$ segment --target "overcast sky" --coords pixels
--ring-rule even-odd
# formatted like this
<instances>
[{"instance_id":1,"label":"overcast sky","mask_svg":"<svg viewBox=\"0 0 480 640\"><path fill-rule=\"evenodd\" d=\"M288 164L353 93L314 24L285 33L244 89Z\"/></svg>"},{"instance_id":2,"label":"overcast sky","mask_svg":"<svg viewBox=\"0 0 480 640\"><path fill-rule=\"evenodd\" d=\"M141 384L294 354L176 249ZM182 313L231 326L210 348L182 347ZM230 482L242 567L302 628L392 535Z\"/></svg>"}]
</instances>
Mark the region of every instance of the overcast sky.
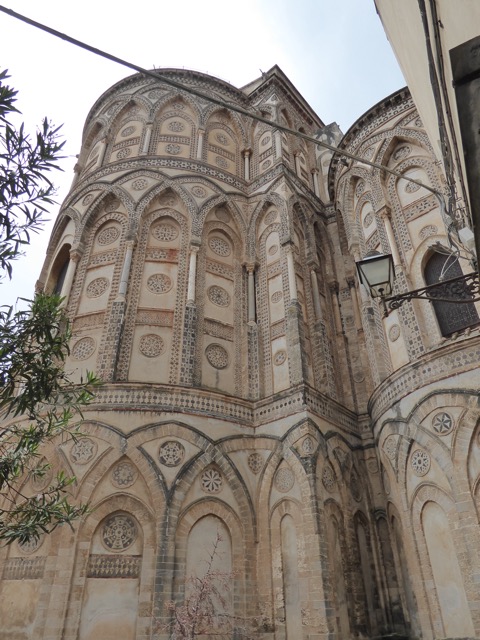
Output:
<instances>
[{"instance_id":1,"label":"overcast sky","mask_svg":"<svg viewBox=\"0 0 480 640\"><path fill-rule=\"evenodd\" d=\"M75 3L64 0L10 0L4 6L85 42L143 67L183 67L210 73L241 88L277 63L325 123L336 121L344 132L370 107L405 84L371 0L185 0L174 2L139 0L134 2L90 0ZM56 124L63 124L67 158L61 163L65 173L55 175L59 202L65 197L71 183L76 155L79 151L83 126L87 113L97 98L114 83L131 73L128 69L100 58L0 12L0 65L10 71L11 82L19 91L18 106L30 131L46 116ZM43 263L50 226L46 225L45 230L32 244L26 256L15 263L13 282L0 281L0 304L13 304L17 296L31 296ZM50 216L53 220L59 207L53 207Z\"/></svg>"}]
</instances>

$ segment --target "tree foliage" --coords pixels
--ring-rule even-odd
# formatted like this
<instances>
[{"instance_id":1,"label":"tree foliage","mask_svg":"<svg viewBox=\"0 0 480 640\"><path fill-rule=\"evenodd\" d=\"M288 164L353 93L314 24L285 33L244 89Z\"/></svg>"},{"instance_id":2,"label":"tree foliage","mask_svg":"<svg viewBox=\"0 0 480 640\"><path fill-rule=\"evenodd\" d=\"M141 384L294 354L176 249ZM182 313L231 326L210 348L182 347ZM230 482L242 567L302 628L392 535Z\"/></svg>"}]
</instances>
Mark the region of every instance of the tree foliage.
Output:
<instances>
[{"instance_id":1,"label":"tree foliage","mask_svg":"<svg viewBox=\"0 0 480 640\"><path fill-rule=\"evenodd\" d=\"M25 311L16 311L10 306L0 306L0 539L7 543L17 540L22 543L52 530L60 524L72 521L86 512L86 505L73 506L69 501L69 488L75 480L61 472L39 493L25 491L25 479L29 477L34 483L49 474L50 466L41 460L41 447L54 438L76 436L82 408L89 402L96 380L90 373L83 384L74 386L64 368L71 333L63 310L61 296L39 293ZM2 71L0 77L0 277L12 276L12 263L29 243L31 233L40 230L47 206L53 203L54 188L46 173L57 168L63 144L59 138L58 130L45 119L33 143L22 126L16 127L11 122L12 114L18 113L15 104L17 91L5 84L8 72Z\"/></svg>"}]
</instances>

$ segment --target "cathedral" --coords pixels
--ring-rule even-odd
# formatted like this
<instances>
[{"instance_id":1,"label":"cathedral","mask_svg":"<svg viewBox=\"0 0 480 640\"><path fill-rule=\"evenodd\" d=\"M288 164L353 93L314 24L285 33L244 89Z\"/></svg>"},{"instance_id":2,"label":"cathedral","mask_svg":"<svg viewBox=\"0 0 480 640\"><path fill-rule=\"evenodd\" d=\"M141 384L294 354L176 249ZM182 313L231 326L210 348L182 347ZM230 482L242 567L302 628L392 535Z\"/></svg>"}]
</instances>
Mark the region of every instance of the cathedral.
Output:
<instances>
[{"instance_id":1,"label":"cathedral","mask_svg":"<svg viewBox=\"0 0 480 640\"><path fill-rule=\"evenodd\" d=\"M76 477L73 500L90 503L91 512L75 524L25 544L0 549L0 640L169 640L173 610L188 598L190 576L202 573L212 545L218 542L215 570L231 577L219 612L233 622L227 639L304 640L480 638L480 322L476 305L410 300L387 315L359 281L355 263L374 251L393 255L396 293L437 282L448 258L448 221L434 190L442 194L446 181L409 91L403 88L368 110L344 135L335 124L326 126L278 66L241 88L202 73L173 69L157 70L158 79L138 73L118 82L98 99L88 115L73 185L58 215L38 285L43 291L62 291L73 332L67 369L78 382L90 370L104 381L84 413L80 439L50 443L42 453L52 466ZM24 480L23 492L41 492L49 477ZM450 264L451 276L472 270L466 260ZM214 627L199 638L215 638Z\"/></svg>"}]
</instances>

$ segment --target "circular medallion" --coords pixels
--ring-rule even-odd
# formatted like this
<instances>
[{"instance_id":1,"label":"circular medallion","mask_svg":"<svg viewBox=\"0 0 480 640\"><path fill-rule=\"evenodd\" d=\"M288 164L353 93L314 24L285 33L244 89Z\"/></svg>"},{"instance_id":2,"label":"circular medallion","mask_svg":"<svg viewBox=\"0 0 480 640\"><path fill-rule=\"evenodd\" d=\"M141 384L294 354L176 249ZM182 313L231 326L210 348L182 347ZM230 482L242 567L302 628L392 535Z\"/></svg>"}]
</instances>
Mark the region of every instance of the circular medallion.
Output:
<instances>
[{"instance_id":1,"label":"circular medallion","mask_svg":"<svg viewBox=\"0 0 480 640\"><path fill-rule=\"evenodd\" d=\"M92 194L88 194L83 198L82 203L82 205L86 206L90 204L93 200L94 199L94 195Z\"/></svg>"},{"instance_id":2,"label":"circular medallion","mask_svg":"<svg viewBox=\"0 0 480 640\"><path fill-rule=\"evenodd\" d=\"M124 147L118 151L116 155L117 159L123 159L131 155L131 148L127 147Z\"/></svg>"},{"instance_id":3,"label":"circular medallion","mask_svg":"<svg viewBox=\"0 0 480 640\"><path fill-rule=\"evenodd\" d=\"M358 197L360 197L364 191L365 189L365 183L363 180L359 180L356 185L355 188L355 195Z\"/></svg>"},{"instance_id":4,"label":"circular medallion","mask_svg":"<svg viewBox=\"0 0 480 640\"><path fill-rule=\"evenodd\" d=\"M307 436L303 441L301 446L303 453L307 455L311 455L315 450L315 444L313 439L309 436Z\"/></svg>"},{"instance_id":5,"label":"circular medallion","mask_svg":"<svg viewBox=\"0 0 480 640\"><path fill-rule=\"evenodd\" d=\"M102 542L107 549L114 551L122 551L130 547L135 541L137 537L137 528L133 519L127 515L116 515L107 519L104 525L102 533Z\"/></svg>"},{"instance_id":6,"label":"circular medallion","mask_svg":"<svg viewBox=\"0 0 480 640\"><path fill-rule=\"evenodd\" d=\"M168 129L173 132L180 132L184 130L185 126L182 122L177 120L178 121L171 121L168 125Z\"/></svg>"},{"instance_id":7,"label":"circular medallion","mask_svg":"<svg viewBox=\"0 0 480 640\"><path fill-rule=\"evenodd\" d=\"M228 211L222 208L215 210L215 216L221 221L225 223L229 223L231 221L231 217Z\"/></svg>"},{"instance_id":8,"label":"circular medallion","mask_svg":"<svg viewBox=\"0 0 480 640\"><path fill-rule=\"evenodd\" d=\"M432 420L432 427L435 432L439 435L443 436L448 434L452 431L454 426L454 422L450 414L444 412L440 412L435 415Z\"/></svg>"},{"instance_id":9,"label":"circular medallion","mask_svg":"<svg viewBox=\"0 0 480 640\"><path fill-rule=\"evenodd\" d=\"M117 226L109 226L102 230L98 233L97 240L98 244L102 245L102 246L111 244L119 238L120 234L120 228Z\"/></svg>"},{"instance_id":10,"label":"circular medallion","mask_svg":"<svg viewBox=\"0 0 480 640\"><path fill-rule=\"evenodd\" d=\"M293 473L289 468L283 467L276 472L274 482L276 487L279 492L285 493L289 491L293 487L295 479Z\"/></svg>"},{"instance_id":11,"label":"circular medallion","mask_svg":"<svg viewBox=\"0 0 480 640\"><path fill-rule=\"evenodd\" d=\"M218 143L224 146L227 146L228 144L228 139L225 135L221 133L217 133L216 136L215 136Z\"/></svg>"},{"instance_id":12,"label":"circular medallion","mask_svg":"<svg viewBox=\"0 0 480 640\"><path fill-rule=\"evenodd\" d=\"M113 196L109 196L107 200L106 199L105 210L108 212L113 212L119 209L121 203L119 199Z\"/></svg>"},{"instance_id":13,"label":"circular medallion","mask_svg":"<svg viewBox=\"0 0 480 640\"><path fill-rule=\"evenodd\" d=\"M229 363L228 353L221 345L213 343L208 346L205 351L205 355L209 364L213 367L217 369L223 369L227 367Z\"/></svg>"},{"instance_id":14,"label":"circular medallion","mask_svg":"<svg viewBox=\"0 0 480 640\"><path fill-rule=\"evenodd\" d=\"M417 449L412 455L411 461L411 465L415 474L418 476L423 476L427 474L430 468L430 459L429 455L425 452L421 450Z\"/></svg>"},{"instance_id":15,"label":"circular medallion","mask_svg":"<svg viewBox=\"0 0 480 640\"><path fill-rule=\"evenodd\" d=\"M278 212L275 210L271 210L265 217L265 224L268 225L272 224L277 220Z\"/></svg>"},{"instance_id":16,"label":"circular medallion","mask_svg":"<svg viewBox=\"0 0 480 640\"><path fill-rule=\"evenodd\" d=\"M166 441L160 446L159 451L159 461L164 465L170 467L174 467L179 465L183 462L185 455L185 448L180 442L176 441Z\"/></svg>"},{"instance_id":17,"label":"circular medallion","mask_svg":"<svg viewBox=\"0 0 480 640\"><path fill-rule=\"evenodd\" d=\"M192 187L191 192L196 198L202 198L206 197L206 191L203 187L199 186L196 186Z\"/></svg>"},{"instance_id":18,"label":"circular medallion","mask_svg":"<svg viewBox=\"0 0 480 640\"><path fill-rule=\"evenodd\" d=\"M424 240L428 237L435 235L438 233L438 229L436 225L426 225L420 230L419 234L420 240Z\"/></svg>"},{"instance_id":19,"label":"circular medallion","mask_svg":"<svg viewBox=\"0 0 480 640\"><path fill-rule=\"evenodd\" d=\"M223 480L221 475L219 471L215 469L211 468L204 471L201 476L201 486L204 492L214 494L218 493L222 490L223 484Z\"/></svg>"},{"instance_id":20,"label":"circular medallion","mask_svg":"<svg viewBox=\"0 0 480 640\"><path fill-rule=\"evenodd\" d=\"M219 167L224 169L228 168L228 161L222 157L221 156L217 156L215 159L215 164Z\"/></svg>"},{"instance_id":21,"label":"circular medallion","mask_svg":"<svg viewBox=\"0 0 480 640\"><path fill-rule=\"evenodd\" d=\"M135 482L137 478L138 473L133 465L130 462L124 461L119 463L113 468L111 476L111 480L113 485L118 488L126 488L132 486Z\"/></svg>"},{"instance_id":22,"label":"circular medallion","mask_svg":"<svg viewBox=\"0 0 480 640\"><path fill-rule=\"evenodd\" d=\"M248 457L248 465L253 474L258 474L262 469L264 464L264 460L262 455L257 452L252 452Z\"/></svg>"},{"instance_id":23,"label":"circular medallion","mask_svg":"<svg viewBox=\"0 0 480 640\"><path fill-rule=\"evenodd\" d=\"M228 257L231 253L231 247L229 243L224 239L217 236L209 237L208 244L211 250L216 254L222 257Z\"/></svg>"},{"instance_id":24,"label":"circular medallion","mask_svg":"<svg viewBox=\"0 0 480 640\"><path fill-rule=\"evenodd\" d=\"M394 152L393 157L394 160L397 161L401 160L405 158L409 155L411 150L409 146L405 145L400 147Z\"/></svg>"},{"instance_id":25,"label":"circular medallion","mask_svg":"<svg viewBox=\"0 0 480 640\"><path fill-rule=\"evenodd\" d=\"M37 537L32 536L27 540L23 542L18 542L17 545L20 551L25 555L29 555L33 553L39 549L43 543L45 536L41 535Z\"/></svg>"},{"instance_id":26,"label":"circular medallion","mask_svg":"<svg viewBox=\"0 0 480 640\"><path fill-rule=\"evenodd\" d=\"M162 294L166 293L172 289L173 283L171 279L168 275L160 273L150 275L147 281L147 287L150 292L157 294Z\"/></svg>"},{"instance_id":27,"label":"circular medallion","mask_svg":"<svg viewBox=\"0 0 480 640\"><path fill-rule=\"evenodd\" d=\"M77 341L74 345L71 351L71 355L73 359L78 360L85 360L89 358L94 352L96 347L93 338L89 337L84 337Z\"/></svg>"},{"instance_id":28,"label":"circular medallion","mask_svg":"<svg viewBox=\"0 0 480 640\"><path fill-rule=\"evenodd\" d=\"M281 291L274 291L276 292L272 293L271 298L270 297L272 303L277 303L281 301L283 297L283 292Z\"/></svg>"},{"instance_id":29,"label":"circular medallion","mask_svg":"<svg viewBox=\"0 0 480 640\"><path fill-rule=\"evenodd\" d=\"M271 256L275 255L278 251L278 245L272 245L268 250L268 254Z\"/></svg>"},{"instance_id":30,"label":"circular medallion","mask_svg":"<svg viewBox=\"0 0 480 640\"><path fill-rule=\"evenodd\" d=\"M32 488L36 491L39 492L43 491L50 483L53 477L53 471L49 465L47 459L43 456L36 466L36 469L44 468L44 472L40 475L35 473L36 472L31 472L30 480Z\"/></svg>"},{"instance_id":31,"label":"circular medallion","mask_svg":"<svg viewBox=\"0 0 480 640\"><path fill-rule=\"evenodd\" d=\"M397 444L396 438L392 434L385 439L383 446L383 448L388 458L393 461L396 458Z\"/></svg>"},{"instance_id":32,"label":"circular medallion","mask_svg":"<svg viewBox=\"0 0 480 640\"><path fill-rule=\"evenodd\" d=\"M261 146L267 146L271 141L271 137L269 136L267 136L263 138L261 142Z\"/></svg>"},{"instance_id":33,"label":"circular medallion","mask_svg":"<svg viewBox=\"0 0 480 640\"><path fill-rule=\"evenodd\" d=\"M109 285L109 281L106 277L101 277L93 280L89 283L86 289L86 293L87 297L92 298L96 298L101 296L108 289Z\"/></svg>"},{"instance_id":34,"label":"circular medallion","mask_svg":"<svg viewBox=\"0 0 480 640\"><path fill-rule=\"evenodd\" d=\"M421 188L420 185L417 184L412 182L407 182L407 183L404 190L405 190L405 192L410 194L415 192L419 190Z\"/></svg>"},{"instance_id":35,"label":"circular medallion","mask_svg":"<svg viewBox=\"0 0 480 640\"><path fill-rule=\"evenodd\" d=\"M261 169L264 170L268 169L271 165L272 164L271 160L268 159L264 161L261 166Z\"/></svg>"},{"instance_id":36,"label":"circular medallion","mask_svg":"<svg viewBox=\"0 0 480 640\"><path fill-rule=\"evenodd\" d=\"M121 136L123 137L127 137L132 135L135 131L137 129L133 126L128 126L121 132Z\"/></svg>"},{"instance_id":37,"label":"circular medallion","mask_svg":"<svg viewBox=\"0 0 480 640\"><path fill-rule=\"evenodd\" d=\"M229 293L225 289L221 287L216 285L211 285L207 291L207 295L210 301L216 305L219 306L225 307L230 305L231 299Z\"/></svg>"},{"instance_id":38,"label":"circular medallion","mask_svg":"<svg viewBox=\"0 0 480 640\"><path fill-rule=\"evenodd\" d=\"M132 182L132 189L136 191L140 191L145 189L148 185L148 181L146 179L142 178L138 178Z\"/></svg>"},{"instance_id":39,"label":"circular medallion","mask_svg":"<svg viewBox=\"0 0 480 640\"><path fill-rule=\"evenodd\" d=\"M279 366L286 362L286 358L287 360L287 355L285 350L279 350L274 354L273 358L273 362L275 366Z\"/></svg>"},{"instance_id":40,"label":"circular medallion","mask_svg":"<svg viewBox=\"0 0 480 640\"><path fill-rule=\"evenodd\" d=\"M160 241L170 242L176 239L179 235L179 231L177 227L172 224L166 223L160 223L154 224L151 228L151 232L154 238Z\"/></svg>"},{"instance_id":41,"label":"circular medallion","mask_svg":"<svg viewBox=\"0 0 480 640\"><path fill-rule=\"evenodd\" d=\"M395 342L400 336L400 328L398 324L395 324L390 327L388 334L389 338L391 342Z\"/></svg>"},{"instance_id":42,"label":"circular medallion","mask_svg":"<svg viewBox=\"0 0 480 640\"><path fill-rule=\"evenodd\" d=\"M322 481L323 485L327 491L332 492L335 486L336 478L333 470L330 464L326 463L323 470L322 477Z\"/></svg>"},{"instance_id":43,"label":"circular medallion","mask_svg":"<svg viewBox=\"0 0 480 640\"><path fill-rule=\"evenodd\" d=\"M71 461L77 464L81 465L86 464L92 460L95 456L97 452L97 443L89 438L81 438L74 443L70 451L70 457Z\"/></svg>"},{"instance_id":44,"label":"circular medallion","mask_svg":"<svg viewBox=\"0 0 480 640\"><path fill-rule=\"evenodd\" d=\"M164 341L162 337L156 334L146 334L141 337L139 343L139 349L140 353L146 357L151 358L156 357L162 354L165 350L165 345Z\"/></svg>"},{"instance_id":45,"label":"circular medallion","mask_svg":"<svg viewBox=\"0 0 480 640\"><path fill-rule=\"evenodd\" d=\"M370 212L366 214L364 219L363 222L363 227L366 228L370 227L373 224L374 220L374 216L372 212Z\"/></svg>"},{"instance_id":46,"label":"circular medallion","mask_svg":"<svg viewBox=\"0 0 480 640\"><path fill-rule=\"evenodd\" d=\"M171 143L170 143L166 145L165 149L168 154L176 155L180 153L181 149L180 145Z\"/></svg>"}]
</instances>

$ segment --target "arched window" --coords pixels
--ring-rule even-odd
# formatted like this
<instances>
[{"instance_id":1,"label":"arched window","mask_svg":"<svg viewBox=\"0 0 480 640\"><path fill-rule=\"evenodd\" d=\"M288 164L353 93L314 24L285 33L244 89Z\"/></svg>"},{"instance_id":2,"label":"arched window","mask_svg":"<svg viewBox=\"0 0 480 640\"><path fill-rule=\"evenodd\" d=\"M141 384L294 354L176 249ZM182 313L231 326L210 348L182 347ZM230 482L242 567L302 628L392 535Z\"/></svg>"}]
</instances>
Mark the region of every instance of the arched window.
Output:
<instances>
[{"instance_id":1,"label":"arched window","mask_svg":"<svg viewBox=\"0 0 480 640\"><path fill-rule=\"evenodd\" d=\"M442 335L446 336L476 324L480 321L477 311L473 303L451 303L438 300L433 302L433 306ZM462 275L462 271L457 258L453 262L450 256L442 254L436 252L432 254L425 266L424 274L427 285L439 283L441 274L447 260L449 260L446 273L446 279L451 279Z\"/></svg>"}]
</instances>

